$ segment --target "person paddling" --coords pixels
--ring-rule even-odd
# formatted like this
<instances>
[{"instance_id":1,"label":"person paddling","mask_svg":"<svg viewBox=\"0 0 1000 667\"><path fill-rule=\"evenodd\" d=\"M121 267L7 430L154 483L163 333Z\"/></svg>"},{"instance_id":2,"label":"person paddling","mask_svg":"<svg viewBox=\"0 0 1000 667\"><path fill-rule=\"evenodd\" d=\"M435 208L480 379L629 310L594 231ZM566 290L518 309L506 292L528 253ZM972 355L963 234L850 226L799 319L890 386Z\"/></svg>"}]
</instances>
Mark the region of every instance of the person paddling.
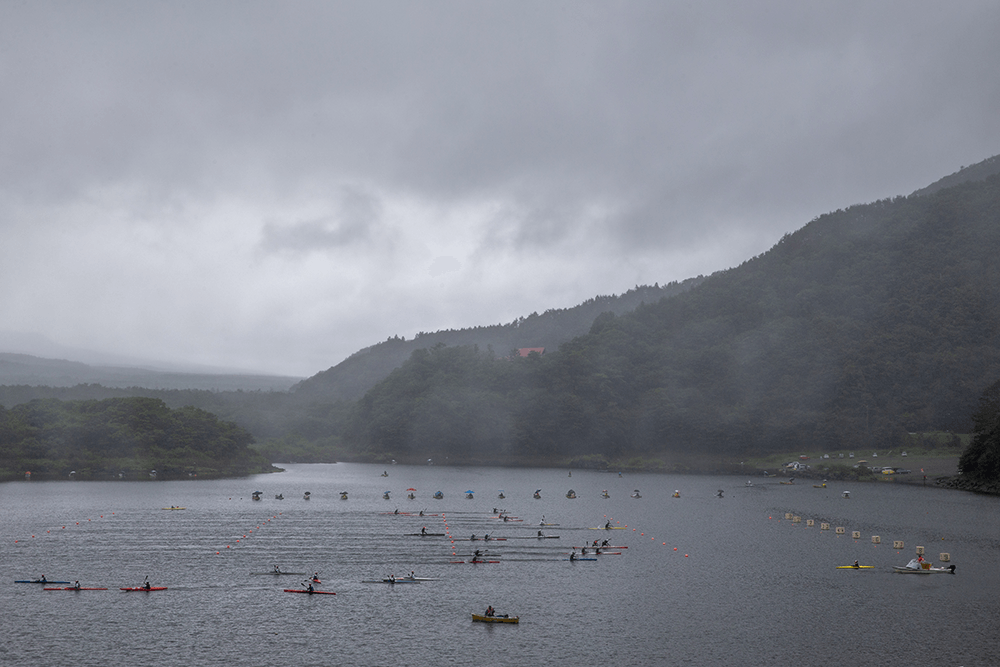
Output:
<instances>
[{"instance_id":1,"label":"person paddling","mask_svg":"<svg viewBox=\"0 0 1000 667\"><path fill-rule=\"evenodd\" d=\"M421 535L426 535L427 533L426 528L424 525L421 530Z\"/></svg>"},{"instance_id":2,"label":"person paddling","mask_svg":"<svg viewBox=\"0 0 1000 667\"><path fill-rule=\"evenodd\" d=\"M73 588L76 590L80 590L81 588L80 582L78 580L74 582Z\"/></svg>"}]
</instances>

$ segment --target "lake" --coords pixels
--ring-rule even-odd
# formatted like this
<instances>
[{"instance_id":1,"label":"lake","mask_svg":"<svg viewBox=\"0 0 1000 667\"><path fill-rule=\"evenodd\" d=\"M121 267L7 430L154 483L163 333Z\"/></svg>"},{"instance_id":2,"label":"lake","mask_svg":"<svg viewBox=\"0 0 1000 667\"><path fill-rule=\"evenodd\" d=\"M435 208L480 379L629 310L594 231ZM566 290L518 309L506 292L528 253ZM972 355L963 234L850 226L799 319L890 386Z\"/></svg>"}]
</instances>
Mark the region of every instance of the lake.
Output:
<instances>
[{"instance_id":1,"label":"lake","mask_svg":"<svg viewBox=\"0 0 1000 667\"><path fill-rule=\"evenodd\" d=\"M136 482L17 482L0 484L0 558L6 573L0 588L4 613L0 663L7 665L501 665L609 663L619 665L995 665L998 661L1000 499L902 484L780 484L773 478L709 477L534 469L282 464L287 472L232 480ZM949 553L956 575L894 575L891 567L907 563L919 544L933 561ZM299 588L305 577L256 575L277 565L288 571L319 573L326 595L290 595L282 588ZM45 593L40 585L12 583L42 576L111 590ZM569 552L596 539L627 547L588 561L569 562ZM519 625L471 623L488 606L521 619ZM410 572L436 580L403 586L361 582ZM118 587L140 585L145 578L169 590L147 593L121 592ZM468 564L475 548L497 563ZM837 570L857 560L873 570ZM494 508L524 521L500 521ZM504 541L469 541L486 533ZM622 530L591 530L608 522ZM539 530L558 539L536 539Z\"/></svg>"}]
</instances>

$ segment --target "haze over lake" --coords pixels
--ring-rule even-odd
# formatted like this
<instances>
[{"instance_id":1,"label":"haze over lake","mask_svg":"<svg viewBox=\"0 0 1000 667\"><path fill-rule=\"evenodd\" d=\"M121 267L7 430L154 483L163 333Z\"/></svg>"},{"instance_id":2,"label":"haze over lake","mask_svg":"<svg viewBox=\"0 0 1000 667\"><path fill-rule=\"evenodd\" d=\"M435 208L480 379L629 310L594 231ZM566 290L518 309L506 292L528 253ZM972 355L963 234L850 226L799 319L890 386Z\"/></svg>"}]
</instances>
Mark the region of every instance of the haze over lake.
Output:
<instances>
[{"instance_id":1,"label":"haze over lake","mask_svg":"<svg viewBox=\"0 0 1000 667\"><path fill-rule=\"evenodd\" d=\"M288 665L521 664L610 662L633 665L672 664L990 664L995 655L998 525L997 498L894 484L779 485L774 479L721 477L626 475L546 469L450 468L337 464L287 466L286 473L231 480L179 482L17 482L0 485L4 516L0 554L8 572L0 589L8 631L0 655L4 664L93 665L284 664ZM913 576L893 574L890 567L907 563L917 545L924 545L931 560L948 551L956 575ZM301 577L251 576L277 564L290 571L317 572L332 596L287 595L281 589L299 587ZM567 562L568 551L597 538L628 548L594 561ZM109 591L43 592L41 586L12 582L43 575ZM516 627L473 624L470 617L491 605L522 620ZM406 586L363 584L361 580L411 572L437 580ZM139 585L145 577L169 590L145 594L120 592L118 587ZM476 546L499 564L464 564ZM876 567L866 571L836 570L856 559ZM500 522L493 509L504 509L524 522ZM487 533L507 541L469 542L470 535ZM560 539L535 540L543 514L544 532ZM406 536L423 528L449 537ZM626 530L589 530L610 521ZM804 518L799 525L783 518L788 511Z\"/></svg>"}]
</instances>

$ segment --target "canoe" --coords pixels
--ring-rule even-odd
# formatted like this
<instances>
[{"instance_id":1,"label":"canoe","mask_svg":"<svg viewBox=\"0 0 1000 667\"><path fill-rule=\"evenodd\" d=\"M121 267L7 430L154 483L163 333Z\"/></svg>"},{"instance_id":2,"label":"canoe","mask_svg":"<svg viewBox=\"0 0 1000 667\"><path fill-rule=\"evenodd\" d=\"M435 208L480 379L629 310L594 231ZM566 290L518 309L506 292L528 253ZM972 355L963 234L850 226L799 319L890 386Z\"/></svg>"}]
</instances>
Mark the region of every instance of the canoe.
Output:
<instances>
[{"instance_id":1,"label":"canoe","mask_svg":"<svg viewBox=\"0 0 1000 667\"><path fill-rule=\"evenodd\" d=\"M362 580L361 584L362 583L377 584L388 584L392 585L399 584L417 584L421 581L414 579L397 579L393 580L389 579L381 579L379 580Z\"/></svg>"},{"instance_id":2,"label":"canoe","mask_svg":"<svg viewBox=\"0 0 1000 667\"><path fill-rule=\"evenodd\" d=\"M153 586L149 588L141 587L123 587L119 589L127 592L132 592L143 591L147 592L152 591L167 590L167 587L159 587Z\"/></svg>"},{"instance_id":3,"label":"canoe","mask_svg":"<svg viewBox=\"0 0 1000 667\"><path fill-rule=\"evenodd\" d=\"M69 581L63 581L41 580L15 580L15 583L43 584L69 584L74 583Z\"/></svg>"},{"instance_id":4,"label":"canoe","mask_svg":"<svg viewBox=\"0 0 1000 667\"><path fill-rule=\"evenodd\" d=\"M108 588L85 587L77 588L71 586L69 587L46 587L42 590L51 591L71 591L94 590L108 590Z\"/></svg>"},{"instance_id":5,"label":"canoe","mask_svg":"<svg viewBox=\"0 0 1000 667\"><path fill-rule=\"evenodd\" d=\"M266 571L262 572L251 572L250 575L276 575L274 576L283 575L288 575L305 576L306 573L297 572L293 572L277 571L279 572L271 571Z\"/></svg>"},{"instance_id":6,"label":"canoe","mask_svg":"<svg viewBox=\"0 0 1000 667\"><path fill-rule=\"evenodd\" d=\"M475 614L472 614L472 619L474 622L497 623L508 623L519 624L519 617L495 616L487 616Z\"/></svg>"},{"instance_id":7,"label":"canoe","mask_svg":"<svg viewBox=\"0 0 1000 667\"><path fill-rule=\"evenodd\" d=\"M905 567L893 566L893 571L897 573L930 574L955 574L955 566L952 565L947 567L933 567L926 569L917 569Z\"/></svg>"},{"instance_id":8,"label":"canoe","mask_svg":"<svg viewBox=\"0 0 1000 667\"><path fill-rule=\"evenodd\" d=\"M313 595L314 594L337 595L335 592L313 590L313 591L306 589L284 589L283 588L284 592L293 593L300 593Z\"/></svg>"},{"instance_id":9,"label":"canoe","mask_svg":"<svg viewBox=\"0 0 1000 667\"><path fill-rule=\"evenodd\" d=\"M837 566L837 569L874 569L874 566L856 566L851 565L847 566Z\"/></svg>"}]
</instances>

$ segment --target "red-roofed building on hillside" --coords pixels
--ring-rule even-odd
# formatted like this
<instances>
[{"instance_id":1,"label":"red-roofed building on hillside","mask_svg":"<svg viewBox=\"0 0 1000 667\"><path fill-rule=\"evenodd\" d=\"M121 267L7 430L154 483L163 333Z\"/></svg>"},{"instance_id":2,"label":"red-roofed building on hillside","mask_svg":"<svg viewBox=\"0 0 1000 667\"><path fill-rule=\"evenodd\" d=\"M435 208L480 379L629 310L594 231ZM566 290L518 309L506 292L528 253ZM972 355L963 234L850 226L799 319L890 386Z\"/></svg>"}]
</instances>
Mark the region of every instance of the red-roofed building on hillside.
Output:
<instances>
[{"instance_id":1,"label":"red-roofed building on hillside","mask_svg":"<svg viewBox=\"0 0 1000 667\"><path fill-rule=\"evenodd\" d=\"M544 355L545 347L537 347L533 348L518 348L518 355L521 357L528 357L530 353L534 352L540 355Z\"/></svg>"}]
</instances>

